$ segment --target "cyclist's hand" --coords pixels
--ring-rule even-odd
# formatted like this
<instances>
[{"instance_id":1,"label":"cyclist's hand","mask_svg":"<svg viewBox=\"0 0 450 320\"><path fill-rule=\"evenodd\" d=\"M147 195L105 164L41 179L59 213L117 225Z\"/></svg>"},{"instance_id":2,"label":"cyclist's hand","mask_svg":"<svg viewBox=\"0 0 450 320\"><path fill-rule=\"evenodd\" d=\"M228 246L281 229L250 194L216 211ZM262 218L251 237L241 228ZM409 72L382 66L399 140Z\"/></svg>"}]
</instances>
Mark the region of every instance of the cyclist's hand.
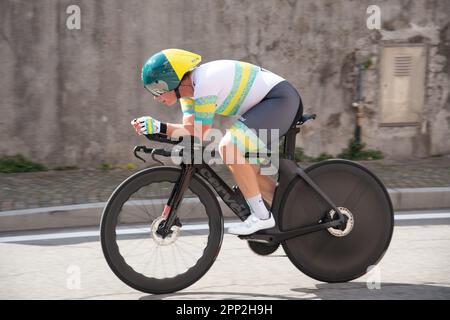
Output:
<instances>
[{"instance_id":1,"label":"cyclist's hand","mask_svg":"<svg viewBox=\"0 0 450 320\"><path fill-rule=\"evenodd\" d=\"M132 126L134 127L136 131L139 135L146 134L151 134L158 133L160 128L160 122L157 120L149 116L146 116L135 119L134 118L131 122Z\"/></svg>"}]
</instances>

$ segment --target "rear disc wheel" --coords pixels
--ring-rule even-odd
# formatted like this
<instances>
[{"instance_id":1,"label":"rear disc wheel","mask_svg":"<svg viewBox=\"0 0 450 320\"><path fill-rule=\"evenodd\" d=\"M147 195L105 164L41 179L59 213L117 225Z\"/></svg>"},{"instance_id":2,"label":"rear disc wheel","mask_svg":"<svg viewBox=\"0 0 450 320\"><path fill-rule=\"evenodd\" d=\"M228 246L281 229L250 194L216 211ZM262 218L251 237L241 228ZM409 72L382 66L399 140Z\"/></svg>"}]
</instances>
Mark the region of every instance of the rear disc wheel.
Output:
<instances>
[{"instance_id":1,"label":"rear disc wheel","mask_svg":"<svg viewBox=\"0 0 450 320\"><path fill-rule=\"evenodd\" d=\"M390 198L385 188L378 178L364 167L351 161L341 160L327 160L314 165L306 169L307 174L338 207L342 207L341 212L346 216L347 224L342 228L330 228L301 236L285 241L282 245L288 257L297 268L307 275L317 280L325 282L344 282L352 280L365 274L370 266L377 264L389 246L393 230L393 211ZM290 183L289 191L285 196L280 217L280 227L282 231L288 231L299 227L316 224L321 221L335 217L335 213L308 184L297 176Z\"/></svg>"}]
</instances>

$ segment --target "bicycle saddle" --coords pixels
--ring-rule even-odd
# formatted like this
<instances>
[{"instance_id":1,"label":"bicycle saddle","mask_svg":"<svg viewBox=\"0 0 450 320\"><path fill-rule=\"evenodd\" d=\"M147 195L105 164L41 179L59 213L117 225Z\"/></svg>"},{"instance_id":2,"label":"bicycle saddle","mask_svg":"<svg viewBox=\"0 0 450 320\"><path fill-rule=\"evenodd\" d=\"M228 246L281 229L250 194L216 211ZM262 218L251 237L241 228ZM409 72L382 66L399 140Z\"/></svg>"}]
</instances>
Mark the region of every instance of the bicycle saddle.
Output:
<instances>
[{"instance_id":1,"label":"bicycle saddle","mask_svg":"<svg viewBox=\"0 0 450 320\"><path fill-rule=\"evenodd\" d=\"M301 125L308 121L308 120L315 119L316 119L317 114L316 116L316 114L303 114L297 122L296 125Z\"/></svg>"}]
</instances>

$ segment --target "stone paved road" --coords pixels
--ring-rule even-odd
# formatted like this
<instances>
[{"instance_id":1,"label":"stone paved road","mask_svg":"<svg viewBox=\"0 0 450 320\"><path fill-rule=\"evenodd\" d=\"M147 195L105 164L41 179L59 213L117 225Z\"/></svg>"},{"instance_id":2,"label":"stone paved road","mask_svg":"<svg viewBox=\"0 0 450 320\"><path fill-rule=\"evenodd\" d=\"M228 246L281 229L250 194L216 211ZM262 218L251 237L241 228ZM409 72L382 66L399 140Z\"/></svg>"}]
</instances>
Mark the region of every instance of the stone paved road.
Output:
<instances>
[{"instance_id":1,"label":"stone paved road","mask_svg":"<svg viewBox=\"0 0 450 320\"><path fill-rule=\"evenodd\" d=\"M135 171L114 169L115 170L85 170L54 171L30 173L6 174L0 174L0 211L74 204L98 202L106 201L116 186ZM388 188L440 187L450 186L450 155L440 157L402 161L388 160L366 161L360 162L379 176ZM215 166L219 175L230 185L234 184L230 173L225 166ZM301 163L304 168L308 163Z\"/></svg>"}]
</instances>

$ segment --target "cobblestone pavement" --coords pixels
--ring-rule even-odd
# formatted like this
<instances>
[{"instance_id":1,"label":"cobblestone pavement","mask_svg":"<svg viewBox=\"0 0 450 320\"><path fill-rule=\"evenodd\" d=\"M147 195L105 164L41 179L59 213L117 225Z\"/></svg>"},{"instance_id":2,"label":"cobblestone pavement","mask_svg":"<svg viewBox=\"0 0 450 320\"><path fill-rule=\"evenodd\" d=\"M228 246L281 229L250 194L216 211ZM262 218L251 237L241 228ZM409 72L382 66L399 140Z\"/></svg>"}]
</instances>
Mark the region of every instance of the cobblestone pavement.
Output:
<instances>
[{"instance_id":1,"label":"cobblestone pavement","mask_svg":"<svg viewBox=\"0 0 450 320\"><path fill-rule=\"evenodd\" d=\"M0 211L41 207L100 202L106 201L114 189L127 177L137 171L119 169L107 170L85 169L77 170L36 172L32 173L0 174ZM389 188L443 187L450 187L450 155L423 159L365 161L360 162L374 172L384 183ZM219 175L230 185L234 184L231 174L224 165L214 167ZM301 167L307 167L309 163L301 163Z\"/></svg>"}]
</instances>

